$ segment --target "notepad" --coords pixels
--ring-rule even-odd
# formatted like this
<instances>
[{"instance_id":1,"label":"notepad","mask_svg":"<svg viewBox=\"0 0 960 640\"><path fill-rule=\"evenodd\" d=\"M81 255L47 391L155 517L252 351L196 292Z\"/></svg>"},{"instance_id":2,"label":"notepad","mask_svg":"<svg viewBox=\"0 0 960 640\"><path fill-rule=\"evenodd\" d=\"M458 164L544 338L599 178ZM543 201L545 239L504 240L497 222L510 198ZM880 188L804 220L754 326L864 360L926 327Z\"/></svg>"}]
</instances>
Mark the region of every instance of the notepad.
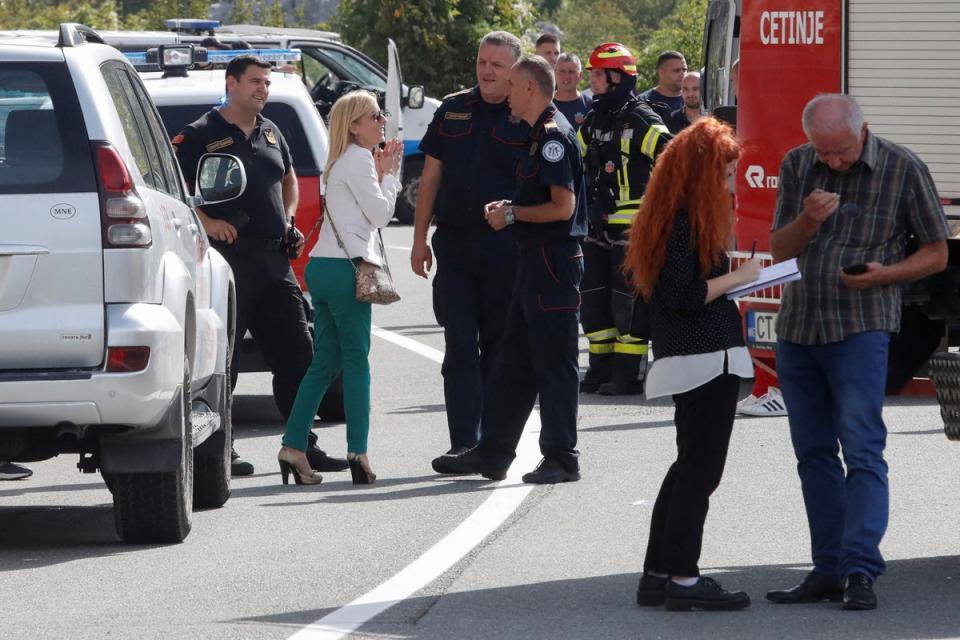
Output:
<instances>
[{"instance_id":1,"label":"notepad","mask_svg":"<svg viewBox=\"0 0 960 640\"><path fill-rule=\"evenodd\" d=\"M756 291L777 285L801 279L801 274L798 268L797 260L794 258L786 261L774 264L761 270L760 275L756 280L742 285L727 292L726 296L729 300L741 297Z\"/></svg>"}]
</instances>

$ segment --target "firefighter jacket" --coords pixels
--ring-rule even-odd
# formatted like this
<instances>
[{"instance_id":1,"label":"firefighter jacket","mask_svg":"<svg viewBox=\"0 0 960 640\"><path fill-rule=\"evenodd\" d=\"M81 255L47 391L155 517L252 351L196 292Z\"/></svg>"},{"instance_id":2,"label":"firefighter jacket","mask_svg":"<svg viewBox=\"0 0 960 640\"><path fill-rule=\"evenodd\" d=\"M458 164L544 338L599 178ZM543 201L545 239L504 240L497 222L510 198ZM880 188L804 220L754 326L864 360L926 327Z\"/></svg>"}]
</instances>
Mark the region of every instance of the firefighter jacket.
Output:
<instances>
[{"instance_id":1,"label":"firefighter jacket","mask_svg":"<svg viewBox=\"0 0 960 640\"><path fill-rule=\"evenodd\" d=\"M628 229L638 208L650 176L654 161L672 137L664 123L649 105L632 95L621 106L604 111L592 110L588 113L578 133L585 160L585 180L587 185L590 228L591 236L599 236L608 230L618 232Z\"/></svg>"}]
</instances>

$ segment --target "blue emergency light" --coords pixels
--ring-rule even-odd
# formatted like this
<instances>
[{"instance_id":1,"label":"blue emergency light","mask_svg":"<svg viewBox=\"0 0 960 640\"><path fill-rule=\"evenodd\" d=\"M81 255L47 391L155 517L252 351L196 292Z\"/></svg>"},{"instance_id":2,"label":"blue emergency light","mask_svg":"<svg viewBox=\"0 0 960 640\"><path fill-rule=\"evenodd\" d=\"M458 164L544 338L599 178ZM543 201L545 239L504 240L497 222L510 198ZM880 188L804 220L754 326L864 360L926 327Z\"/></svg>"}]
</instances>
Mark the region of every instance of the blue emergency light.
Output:
<instances>
[{"instance_id":1,"label":"blue emergency light","mask_svg":"<svg viewBox=\"0 0 960 640\"><path fill-rule=\"evenodd\" d=\"M300 49L275 49L223 50L208 50L204 48L188 44L180 45L164 45L156 49L151 49L145 52L124 52L129 61L136 67L158 67L162 70L190 69L197 63L207 63L226 64L238 56L253 55L258 57L266 62L277 63L286 63L299 61L302 55Z\"/></svg>"},{"instance_id":2,"label":"blue emergency light","mask_svg":"<svg viewBox=\"0 0 960 640\"><path fill-rule=\"evenodd\" d=\"M168 30L180 32L185 31L202 31L207 30L211 31L221 26L221 22L217 20L197 19L168 19L164 21L164 25Z\"/></svg>"}]
</instances>

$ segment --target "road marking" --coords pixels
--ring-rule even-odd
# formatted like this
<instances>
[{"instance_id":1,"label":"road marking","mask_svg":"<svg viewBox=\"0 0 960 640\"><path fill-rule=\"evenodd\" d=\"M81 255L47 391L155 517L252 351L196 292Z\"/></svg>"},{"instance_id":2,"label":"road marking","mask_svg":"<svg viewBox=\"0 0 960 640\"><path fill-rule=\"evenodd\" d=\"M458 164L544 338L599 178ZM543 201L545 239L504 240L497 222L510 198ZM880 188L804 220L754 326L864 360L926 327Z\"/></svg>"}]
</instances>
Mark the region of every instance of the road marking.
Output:
<instances>
[{"instance_id":1,"label":"road marking","mask_svg":"<svg viewBox=\"0 0 960 640\"><path fill-rule=\"evenodd\" d=\"M346 605L319 619L290 636L290 640L337 640L353 632L371 619L403 601L435 580L459 561L497 529L520 505L534 487L521 482L520 477L525 470L532 468L540 456L538 444L540 421L538 412L533 411L527 421L518 446L517 456L505 480L498 482L490 495L469 517L432 547L390 579ZM372 334L435 362L442 363L443 352L399 334L373 326Z\"/></svg>"},{"instance_id":2,"label":"road marking","mask_svg":"<svg viewBox=\"0 0 960 640\"><path fill-rule=\"evenodd\" d=\"M408 246L392 245L385 245L386 248L391 249L405 251L410 251L413 249L412 248Z\"/></svg>"}]
</instances>

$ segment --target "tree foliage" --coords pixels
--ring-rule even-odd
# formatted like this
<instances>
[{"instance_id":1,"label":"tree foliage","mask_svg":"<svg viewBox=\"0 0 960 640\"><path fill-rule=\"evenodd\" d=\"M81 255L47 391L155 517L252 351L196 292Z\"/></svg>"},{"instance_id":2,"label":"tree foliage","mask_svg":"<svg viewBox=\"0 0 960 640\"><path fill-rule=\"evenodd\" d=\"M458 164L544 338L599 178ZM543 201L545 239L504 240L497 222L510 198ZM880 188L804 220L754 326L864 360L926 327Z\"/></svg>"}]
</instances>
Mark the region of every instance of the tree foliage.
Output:
<instances>
[{"instance_id":1,"label":"tree foliage","mask_svg":"<svg viewBox=\"0 0 960 640\"><path fill-rule=\"evenodd\" d=\"M523 0L342 0L332 26L340 31L345 41L386 65L386 38L393 38L402 54L405 82L424 85L430 95L442 95L476 83L474 66L477 44L486 32L502 29L516 34L522 34L535 18L530 5Z\"/></svg>"}]
</instances>

